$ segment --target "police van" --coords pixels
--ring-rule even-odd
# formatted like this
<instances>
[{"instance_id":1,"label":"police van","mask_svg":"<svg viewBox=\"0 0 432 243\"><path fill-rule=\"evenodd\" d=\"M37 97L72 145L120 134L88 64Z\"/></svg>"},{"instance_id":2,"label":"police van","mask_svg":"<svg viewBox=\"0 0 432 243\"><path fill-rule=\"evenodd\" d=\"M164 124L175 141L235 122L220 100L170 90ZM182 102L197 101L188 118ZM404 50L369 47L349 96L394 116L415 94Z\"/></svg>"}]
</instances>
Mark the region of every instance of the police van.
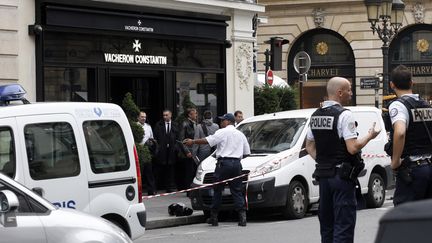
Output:
<instances>
[{"instance_id":1,"label":"police van","mask_svg":"<svg viewBox=\"0 0 432 243\"><path fill-rule=\"evenodd\" d=\"M305 213L319 200L319 191L318 182L312 177L316 162L307 153L305 146L306 133L309 126L311 114L317 109L303 109L262 115L245 119L238 127L247 137L251 150L251 155L241 161L244 173L249 173L249 177L242 177L245 186L248 180L247 186L248 204L250 209L271 208L281 213L287 218L296 219L304 217ZM381 111L373 107L359 107L346 107L352 111L358 125L357 129L360 138L365 135L374 122L376 122L376 130L381 129L380 134L362 149L362 154L365 164L365 168L359 176L359 188L365 199L367 206L373 208L382 206L385 200L386 188L394 185L394 181L390 166L390 159L383 150L384 146L388 139L381 116ZM193 182L194 187L205 185L213 182L216 159L210 156L200 164ZM190 195L192 207L197 210L203 210L205 214L209 214L213 193L211 186L203 189L193 191ZM223 190L221 210L229 210L234 208L233 201L228 186Z\"/></svg>"},{"instance_id":2,"label":"police van","mask_svg":"<svg viewBox=\"0 0 432 243\"><path fill-rule=\"evenodd\" d=\"M25 92L20 85L0 86L0 146L0 171L26 186L44 197L58 207L80 210L107 219L121 228L133 239L144 235L146 219L146 211L142 199L141 177L139 167L139 163L130 126L122 109L115 104L101 103L76 103L72 102L54 103L41 103L29 104L23 96ZM24 104L16 104L18 100L22 100Z\"/></svg>"}]
</instances>

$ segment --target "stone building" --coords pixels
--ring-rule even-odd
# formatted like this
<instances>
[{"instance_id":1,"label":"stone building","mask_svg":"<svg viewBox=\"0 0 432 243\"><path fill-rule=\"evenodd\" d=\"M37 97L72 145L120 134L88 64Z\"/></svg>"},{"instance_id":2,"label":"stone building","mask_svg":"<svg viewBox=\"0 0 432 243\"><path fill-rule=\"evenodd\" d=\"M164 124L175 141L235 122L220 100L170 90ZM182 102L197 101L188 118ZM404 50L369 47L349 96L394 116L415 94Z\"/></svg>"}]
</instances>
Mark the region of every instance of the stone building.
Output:
<instances>
[{"instance_id":1,"label":"stone building","mask_svg":"<svg viewBox=\"0 0 432 243\"><path fill-rule=\"evenodd\" d=\"M139 107L148 113L151 123L160 118L162 109L169 108L176 114L182 111L181 103L188 96L198 107L198 111L211 110L215 114L221 114L227 111L243 110L246 116L253 116L253 86L254 82L253 67L253 44L256 40L254 36L253 21L255 14L264 12L264 7L249 0L77 0L0 0L0 83L20 83L27 91L29 101L91 101L120 103L126 92L132 92Z\"/></svg>"},{"instance_id":2,"label":"stone building","mask_svg":"<svg viewBox=\"0 0 432 243\"><path fill-rule=\"evenodd\" d=\"M383 43L376 34L372 33L371 26L367 18L366 7L363 0L333 0L321 1L299 0L259 0L258 3L265 6L267 12L258 14L261 21L258 26L258 69L264 69L264 50L270 46L263 42L274 36L278 36L289 40L291 44L283 46L283 70L274 73L287 79L290 84L299 87L301 107L316 107L325 98L325 86L328 79L333 76L342 76L348 78L353 84L353 105L374 105L375 97L375 89L363 89L360 84L361 78L374 77L383 72L383 54L381 48ZM432 97L432 86L431 82L432 70L432 50L430 44L432 40L432 1L412 1L406 0L404 13L403 24L398 33L390 43L389 50L389 70L402 63L413 70L415 91L430 101ZM311 57L312 63L307 82L299 84L298 75L294 70L293 63L294 56L300 51L306 51ZM382 83L379 92L381 106Z\"/></svg>"}]
</instances>

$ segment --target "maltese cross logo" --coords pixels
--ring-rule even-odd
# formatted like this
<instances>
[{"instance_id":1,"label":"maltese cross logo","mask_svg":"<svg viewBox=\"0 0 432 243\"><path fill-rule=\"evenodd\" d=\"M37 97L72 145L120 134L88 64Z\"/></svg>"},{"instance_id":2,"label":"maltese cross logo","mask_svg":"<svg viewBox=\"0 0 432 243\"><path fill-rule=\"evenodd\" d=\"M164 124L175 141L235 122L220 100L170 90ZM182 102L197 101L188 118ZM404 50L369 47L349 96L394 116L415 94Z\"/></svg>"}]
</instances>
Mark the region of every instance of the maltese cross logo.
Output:
<instances>
[{"instance_id":1,"label":"maltese cross logo","mask_svg":"<svg viewBox=\"0 0 432 243\"><path fill-rule=\"evenodd\" d=\"M140 44L139 40L135 40L135 42L133 44L133 48L135 52L139 52L141 48L141 42Z\"/></svg>"},{"instance_id":2,"label":"maltese cross logo","mask_svg":"<svg viewBox=\"0 0 432 243\"><path fill-rule=\"evenodd\" d=\"M139 26L140 26L142 22L140 21L142 20L138 20L138 22L137 22Z\"/></svg>"}]
</instances>

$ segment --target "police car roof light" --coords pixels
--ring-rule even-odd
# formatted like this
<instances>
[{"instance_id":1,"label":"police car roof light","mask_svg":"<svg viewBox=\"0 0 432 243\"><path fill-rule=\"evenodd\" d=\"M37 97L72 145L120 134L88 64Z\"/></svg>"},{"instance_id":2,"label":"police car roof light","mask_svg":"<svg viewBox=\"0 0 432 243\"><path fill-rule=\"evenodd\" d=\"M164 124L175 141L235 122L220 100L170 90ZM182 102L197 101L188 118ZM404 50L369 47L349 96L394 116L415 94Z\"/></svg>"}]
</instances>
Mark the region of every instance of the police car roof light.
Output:
<instances>
[{"instance_id":1,"label":"police car roof light","mask_svg":"<svg viewBox=\"0 0 432 243\"><path fill-rule=\"evenodd\" d=\"M6 105L10 103L10 101L19 100L21 100L24 104L28 104L29 102L23 96L27 93L26 92L22 86L18 84L7 84L9 85L4 85L0 86L0 104L2 105Z\"/></svg>"}]
</instances>

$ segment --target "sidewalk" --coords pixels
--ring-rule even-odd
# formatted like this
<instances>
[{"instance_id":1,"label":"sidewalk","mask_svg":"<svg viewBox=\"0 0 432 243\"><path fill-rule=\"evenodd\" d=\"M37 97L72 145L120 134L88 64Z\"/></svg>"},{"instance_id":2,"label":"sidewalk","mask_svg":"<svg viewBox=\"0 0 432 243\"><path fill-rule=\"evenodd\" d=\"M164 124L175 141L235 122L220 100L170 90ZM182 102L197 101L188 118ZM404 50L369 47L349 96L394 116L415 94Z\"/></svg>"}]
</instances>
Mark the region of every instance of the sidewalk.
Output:
<instances>
[{"instance_id":1,"label":"sidewalk","mask_svg":"<svg viewBox=\"0 0 432 243\"><path fill-rule=\"evenodd\" d=\"M143 202L146 208L147 216L146 230L168 227L172 227L182 225L198 223L202 223L205 222L205 218L203 212L194 210L192 215L188 216L182 216L178 217L174 216L170 216L168 213L168 206L174 203L184 203L188 207L192 209L190 199L186 195L186 193L179 193L174 195L164 196L148 199L143 199Z\"/></svg>"}]
</instances>

